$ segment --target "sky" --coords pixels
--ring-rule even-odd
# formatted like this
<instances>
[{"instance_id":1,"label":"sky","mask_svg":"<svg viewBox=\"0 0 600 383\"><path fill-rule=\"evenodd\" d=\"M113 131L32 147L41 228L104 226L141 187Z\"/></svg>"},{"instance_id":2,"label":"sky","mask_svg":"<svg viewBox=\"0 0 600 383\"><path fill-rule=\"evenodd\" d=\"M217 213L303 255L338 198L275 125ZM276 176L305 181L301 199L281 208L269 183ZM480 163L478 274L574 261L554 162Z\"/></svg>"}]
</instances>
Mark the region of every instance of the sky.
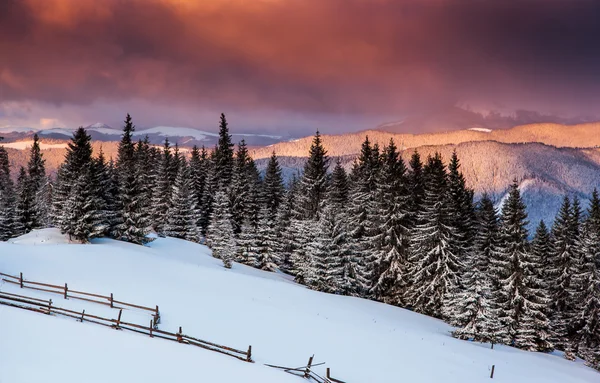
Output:
<instances>
[{"instance_id":1,"label":"sky","mask_svg":"<svg viewBox=\"0 0 600 383\"><path fill-rule=\"evenodd\" d=\"M509 113L522 108L560 116L600 116L600 2L593 0L527 0L509 1L475 0L71 0L1 0L0 11L0 125L40 128L85 126L100 121L119 128L126 113L130 113L138 127L179 126L216 130L220 113L225 111L233 131L245 132L274 132L305 136L319 129L327 134L364 129L410 116L433 114L459 104L484 113L491 110Z\"/></svg>"}]
</instances>

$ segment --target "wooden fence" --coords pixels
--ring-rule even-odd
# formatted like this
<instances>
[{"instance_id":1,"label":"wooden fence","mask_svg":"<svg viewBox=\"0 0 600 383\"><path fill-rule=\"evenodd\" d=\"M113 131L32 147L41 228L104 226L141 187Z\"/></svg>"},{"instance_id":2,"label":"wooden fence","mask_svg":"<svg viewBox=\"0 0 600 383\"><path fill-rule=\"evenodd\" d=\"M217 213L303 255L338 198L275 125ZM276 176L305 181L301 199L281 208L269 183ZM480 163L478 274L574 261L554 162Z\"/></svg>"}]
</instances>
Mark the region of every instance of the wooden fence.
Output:
<instances>
[{"instance_id":1,"label":"wooden fence","mask_svg":"<svg viewBox=\"0 0 600 383\"><path fill-rule=\"evenodd\" d=\"M108 296L69 289L67 282L62 286L38 282L24 279L22 272L19 277L6 274L0 272L3 281L20 286L20 288L26 288L60 295L67 299L71 298L85 301L108 306L112 308L120 309L125 308L123 306L136 308L142 310L148 311L152 313L154 327L156 328L160 321L160 313L158 304L154 308L128 303L123 301L115 300L113 293ZM92 298L99 298L100 300Z\"/></svg>"},{"instance_id":2,"label":"wooden fence","mask_svg":"<svg viewBox=\"0 0 600 383\"><path fill-rule=\"evenodd\" d=\"M273 365L269 364L264 364L267 366L283 370L283 371L296 376L302 377L309 380L313 380L318 383L346 383L338 379L331 377L331 373L330 368L326 368L326 376L322 377L312 370L313 367L325 364L326 363L321 363L313 364L314 355L309 358L307 366L295 367L286 367Z\"/></svg>"},{"instance_id":3,"label":"wooden fence","mask_svg":"<svg viewBox=\"0 0 600 383\"><path fill-rule=\"evenodd\" d=\"M0 304L12 307L23 309L48 315L59 315L73 318L81 322L85 321L119 330L126 330L146 335L152 338L158 338L198 347L230 356L246 362L252 362L252 349L250 345L247 351L240 350L210 342L191 336L183 334L181 326L177 333L173 333L157 329L151 319L148 326L142 326L137 324L125 322L121 320L122 308L120 308L117 319L107 318L87 313L85 311L79 312L72 310L59 307L53 304L52 300L46 300L10 293L0 292Z\"/></svg>"}]
</instances>

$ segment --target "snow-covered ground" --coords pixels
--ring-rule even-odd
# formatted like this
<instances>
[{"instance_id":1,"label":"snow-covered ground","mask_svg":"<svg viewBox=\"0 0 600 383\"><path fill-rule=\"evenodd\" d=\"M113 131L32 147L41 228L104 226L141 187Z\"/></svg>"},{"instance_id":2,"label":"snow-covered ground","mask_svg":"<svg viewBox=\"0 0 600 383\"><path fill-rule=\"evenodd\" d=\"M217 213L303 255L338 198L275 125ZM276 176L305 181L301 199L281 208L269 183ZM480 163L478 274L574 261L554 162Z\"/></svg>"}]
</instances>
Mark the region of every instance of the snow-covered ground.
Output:
<instances>
[{"instance_id":1,"label":"snow-covered ground","mask_svg":"<svg viewBox=\"0 0 600 383\"><path fill-rule=\"evenodd\" d=\"M26 279L62 285L67 281L70 288L102 294L114 293L116 299L147 306L160 305L162 330L175 332L181 325L186 334L240 349L252 344L254 365L206 350L60 317L52 317L0 305L0 382L182 382L203 381L226 382L301 382L301 378L267 367L263 363L296 367L304 365L310 355L315 354L315 362L327 362L314 370L322 374L330 366L333 376L349 383L392 382L432 382L457 383L488 382L491 366L495 365L494 382L598 382L600 374L584 366L581 361L569 362L558 354L530 353L503 346L491 350L488 345L455 340L449 335L450 327L443 322L402 309L366 300L314 292L292 282L287 275L264 272L236 264L228 271L204 246L176 239L160 238L145 247L104 239L96 240L90 245L71 244L54 229L33 232L10 243L0 243L0 272L15 275L22 271ZM59 306L116 317L116 310L73 300L64 301L60 296L24 289L8 283L0 283L0 291L50 298ZM123 320L143 324L151 317L138 310L125 310Z\"/></svg>"}]
</instances>

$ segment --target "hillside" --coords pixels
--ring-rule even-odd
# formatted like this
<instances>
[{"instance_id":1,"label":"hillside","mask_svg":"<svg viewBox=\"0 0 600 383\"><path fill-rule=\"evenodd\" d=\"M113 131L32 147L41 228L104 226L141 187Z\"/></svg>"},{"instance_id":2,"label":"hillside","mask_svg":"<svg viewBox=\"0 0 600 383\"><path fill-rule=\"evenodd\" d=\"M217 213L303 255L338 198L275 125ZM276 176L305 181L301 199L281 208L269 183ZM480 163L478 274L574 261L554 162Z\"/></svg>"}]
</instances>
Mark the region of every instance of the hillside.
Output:
<instances>
[{"instance_id":1,"label":"hillside","mask_svg":"<svg viewBox=\"0 0 600 383\"><path fill-rule=\"evenodd\" d=\"M327 363L314 369L322 375L329 366L333 376L350 383L369 382L423 382L470 383L488 381L491 367L495 365L494 382L528 383L597 382L598 372L584 366L581 361L569 362L558 353L548 354L532 353L497 345L492 351L488 345L456 340L449 335L451 327L438 320L395 307L361 299L314 292L292 282L285 275L265 272L235 264L231 270L223 269L221 261L211 257L208 249L201 245L169 238L156 239L147 248L106 239L96 240L90 245L70 244L52 228L33 232L10 243L0 242L0 272L11 274L22 272L26 278L58 284L68 281L70 288L101 293L111 292L129 301L160 305L162 316L160 328L170 330L182 326L187 333L233 347L253 346L254 365L212 352L132 333L121 332L68 318L52 317L0 305L0 350L5 350L0 359L0 380L14 383L46 381L74 382L141 381L149 383L173 381L188 381L193 376L202 381L284 383L302 380L264 365L302 366L310 355L315 354L315 361ZM36 296L45 299L52 298L56 305L83 304L39 291ZM33 291L0 282L0 291L33 295ZM123 316L130 321L134 312L125 309Z\"/></svg>"},{"instance_id":2,"label":"hillside","mask_svg":"<svg viewBox=\"0 0 600 383\"><path fill-rule=\"evenodd\" d=\"M323 142L330 155L338 156L358 153L366 135L371 141L382 146L388 143L391 138L402 148L416 148L431 145L443 145L482 141L495 141L503 143L516 143L537 142L560 147L587 148L600 146L600 122L591 123L572 125L565 125L549 123L541 123L518 126L510 129L485 131L486 130L461 130L424 134L401 134L370 130L356 133L339 135L323 135ZM268 147L257 148L252 151L254 158L267 158L273 151L282 156L305 156L310 146L312 137L307 137L293 141L275 144Z\"/></svg>"}]
</instances>

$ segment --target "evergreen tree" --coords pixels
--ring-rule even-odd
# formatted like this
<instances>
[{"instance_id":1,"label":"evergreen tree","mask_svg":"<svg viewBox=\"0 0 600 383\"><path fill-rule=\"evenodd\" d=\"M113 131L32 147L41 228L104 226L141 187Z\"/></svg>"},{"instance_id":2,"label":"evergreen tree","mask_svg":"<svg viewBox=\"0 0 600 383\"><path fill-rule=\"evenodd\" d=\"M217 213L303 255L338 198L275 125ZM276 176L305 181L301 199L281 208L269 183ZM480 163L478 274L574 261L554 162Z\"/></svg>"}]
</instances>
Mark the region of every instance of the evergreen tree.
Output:
<instances>
[{"instance_id":1,"label":"evergreen tree","mask_svg":"<svg viewBox=\"0 0 600 383\"><path fill-rule=\"evenodd\" d=\"M576 352L574 339L577 328L577 323L575 303L577 296L577 287L573 280L579 269L579 256L576 249L576 244L578 240L579 222L578 223L580 212L575 213L568 197L566 196L555 220L552 230L551 274L553 278L552 289L552 320L555 342L559 348L565 351L565 357L572 360Z\"/></svg>"},{"instance_id":2,"label":"evergreen tree","mask_svg":"<svg viewBox=\"0 0 600 383\"><path fill-rule=\"evenodd\" d=\"M234 146L231 140L231 137L225 115L222 113L220 117L220 123L218 144L214 152L215 178L218 183L217 188L229 188L233 176L234 162Z\"/></svg>"},{"instance_id":3,"label":"evergreen tree","mask_svg":"<svg viewBox=\"0 0 600 383\"><path fill-rule=\"evenodd\" d=\"M338 158L331 176L331 185L330 185L328 197L327 196L328 203L336 205L340 209L345 210L349 197L349 182L347 174L344 168L342 167L340 159Z\"/></svg>"},{"instance_id":4,"label":"evergreen tree","mask_svg":"<svg viewBox=\"0 0 600 383\"><path fill-rule=\"evenodd\" d=\"M27 167L28 179L27 190L30 194L29 198L32 202L29 215L31 222L31 226L25 226L26 233L32 229L42 228L49 223L49 209L47 196L48 190L48 181L45 170L45 161L41 152L38 135L34 134L32 146L30 152L30 156Z\"/></svg>"},{"instance_id":5,"label":"evergreen tree","mask_svg":"<svg viewBox=\"0 0 600 383\"><path fill-rule=\"evenodd\" d=\"M211 215L213 210L214 196L218 188L218 182L216 174L216 147L207 159L206 162L206 181L204 187L204 192L202 196L200 214L200 230L203 236L206 237ZM205 150L201 155L207 156Z\"/></svg>"},{"instance_id":6,"label":"evergreen tree","mask_svg":"<svg viewBox=\"0 0 600 383\"><path fill-rule=\"evenodd\" d=\"M291 261L291 257L293 250L297 244L294 233L293 228L291 224L295 208L296 198L298 191L298 179L294 176L290 182L288 189L285 193L283 202L280 206L276 219L276 236L277 240L275 254L280 263L280 269L285 272L293 273L293 266Z\"/></svg>"},{"instance_id":7,"label":"evergreen tree","mask_svg":"<svg viewBox=\"0 0 600 383\"><path fill-rule=\"evenodd\" d=\"M314 137L309 153L309 157L304 167L304 171L298 186L297 200L294 206L294 210L290 229L295 237L297 242L292 250L291 260L293 265L293 272L298 283L306 284L314 274L314 266L309 246L314 241L316 234L315 226L320 214L323 202L327 193L327 170L330 162L326 151L323 145L318 131Z\"/></svg>"},{"instance_id":8,"label":"evergreen tree","mask_svg":"<svg viewBox=\"0 0 600 383\"><path fill-rule=\"evenodd\" d=\"M459 282L459 272L462 268L461 262L453 251L456 247L453 242L457 237L457 230L452 225L452 219L446 196L448 179L445 166L440 155L436 153L434 157L429 157L427 165L424 170L426 182L425 187L425 198L423 202L423 210L417 217L418 224L415 229L411 241L412 249L410 257L409 277L411 282L407 295L408 302L418 312L440 318L448 307L444 307L448 299L457 293Z\"/></svg>"},{"instance_id":9,"label":"evergreen tree","mask_svg":"<svg viewBox=\"0 0 600 383\"><path fill-rule=\"evenodd\" d=\"M150 225L144 212L145 204L143 197L141 180L137 171L135 156L135 146L132 140L132 136L135 129L130 115L128 114L126 118L121 141L118 150L118 156L116 166L116 172L118 188L118 220L112 236L116 239L138 244L144 244L148 242L146 235Z\"/></svg>"},{"instance_id":10,"label":"evergreen tree","mask_svg":"<svg viewBox=\"0 0 600 383\"><path fill-rule=\"evenodd\" d=\"M375 240L379 247L375 249L374 260L371 276L372 291L375 298L391 304L402 305L404 292L407 282L404 278L406 271L409 254L409 231L410 225L409 200L406 176L406 167L396 148L395 144L391 138L389 145L385 147L382 157L383 161L378 186L376 208L381 221Z\"/></svg>"},{"instance_id":11,"label":"evergreen tree","mask_svg":"<svg viewBox=\"0 0 600 383\"><path fill-rule=\"evenodd\" d=\"M531 253L527 239L528 235L526 227L527 223L526 207L521 198L516 179L511 187L507 200L503 206L501 222L500 248L492 263L492 268L498 276L498 280L501 285L497 299L499 314L499 318L502 328L500 335L502 341L520 348L532 351L545 351L553 347L549 340L549 322L545 315L549 299L544 294L543 283L537 275L542 266L542 261L538 259Z\"/></svg>"},{"instance_id":12,"label":"evergreen tree","mask_svg":"<svg viewBox=\"0 0 600 383\"><path fill-rule=\"evenodd\" d=\"M195 216L196 203L197 199L191 187L191 179L189 175L189 170L185 163L185 159L181 159L179 170L173 189L172 197L169 210L167 216L167 223L165 226L165 234L172 237L184 239L191 241L198 241L198 231Z\"/></svg>"},{"instance_id":13,"label":"evergreen tree","mask_svg":"<svg viewBox=\"0 0 600 383\"><path fill-rule=\"evenodd\" d=\"M157 175L154 194L153 195L152 206L153 212L152 217L154 228L159 235L163 235L169 209L171 205L173 189L173 172L177 170L174 164L174 159L168 138L166 138L164 143L160 165Z\"/></svg>"},{"instance_id":14,"label":"evergreen tree","mask_svg":"<svg viewBox=\"0 0 600 383\"><path fill-rule=\"evenodd\" d=\"M580 271L575 279L581 289L577 301L577 312L578 324L576 337L578 354L585 360L588 365L600 370L600 201L597 190L594 189L588 210L588 217L584 224L580 244L582 259Z\"/></svg>"},{"instance_id":15,"label":"evergreen tree","mask_svg":"<svg viewBox=\"0 0 600 383\"><path fill-rule=\"evenodd\" d=\"M34 226L34 207L33 209L34 202L30 187L29 179L26 171L24 167L21 167L17 180L17 201L16 216L18 231L14 234L19 235L24 234L30 231Z\"/></svg>"},{"instance_id":16,"label":"evergreen tree","mask_svg":"<svg viewBox=\"0 0 600 383\"><path fill-rule=\"evenodd\" d=\"M264 205L261 209L259 222L256 230L255 247L256 249L254 267L268 271L275 271L279 262L276 250L277 243L276 234L276 221L268 206Z\"/></svg>"},{"instance_id":17,"label":"evergreen tree","mask_svg":"<svg viewBox=\"0 0 600 383\"><path fill-rule=\"evenodd\" d=\"M349 255L349 249L347 238L348 234L343 215L343 211L339 209L338 205L332 203L326 205L320 217L318 224L318 233L312 246L312 250L315 269L315 277L311 286L313 289L331 293L343 293L344 275L344 266Z\"/></svg>"},{"instance_id":18,"label":"evergreen tree","mask_svg":"<svg viewBox=\"0 0 600 383\"><path fill-rule=\"evenodd\" d=\"M410 200L410 210L413 223L413 227L417 222L418 216L422 210L422 206L425 195L425 180L423 172L423 164L419 153L418 153L416 149L412 155L409 163L410 171L408 174L408 181Z\"/></svg>"},{"instance_id":19,"label":"evergreen tree","mask_svg":"<svg viewBox=\"0 0 600 383\"><path fill-rule=\"evenodd\" d=\"M274 151L270 158L267 166L263 183L263 202L267 205L269 213L275 217L284 197L284 188L282 175L282 171L275 153Z\"/></svg>"},{"instance_id":20,"label":"evergreen tree","mask_svg":"<svg viewBox=\"0 0 600 383\"><path fill-rule=\"evenodd\" d=\"M8 154L4 147L0 146L0 241L5 241L13 237L20 231L17 224L16 197L14 186L10 173L10 166Z\"/></svg>"},{"instance_id":21,"label":"evergreen tree","mask_svg":"<svg viewBox=\"0 0 600 383\"><path fill-rule=\"evenodd\" d=\"M254 230L258 221L252 217L251 205L254 201L253 193L256 191L253 184L254 182L251 162L253 162L249 155L245 141L243 139L239 144L235 157L234 170L230 195L231 203L231 213L233 218L234 232L236 235L241 232L242 224L245 220L251 221Z\"/></svg>"},{"instance_id":22,"label":"evergreen tree","mask_svg":"<svg viewBox=\"0 0 600 383\"><path fill-rule=\"evenodd\" d=\"M197 225L200 235L204 236L205 232L202 231L204 194L206 193L206 187L208 168L208 160L206 151L204 147L200 150L195 145L192 150L189 166L190 186L191 191L194 193L195 199L194 203L196 207L195 214L196 225Z\"/></svg>"},{"instance_id":23,"label":"evergreen tree","mask_svg":"<svg viewBox=\"0 0 600 383\"><path fill-rule=\"evenodd\" d=\"M497 318L498 313L494 304L492 282L489 272L490 260L497 246L499 230L497 214L492 202L487 194L484 194L478 205L476 215L475 236L472 250L462 277L462 282L464 289L457 300L457 306L454 310L455 316L452 321L463 326L452 333L455 337L463 339L472 339L476 341L496 343L498 339L499 325Z\"/></svg>"},{"instance_id":24,"label":"evergreen tree","mask_svg":"<svg viewBox=\"0 0 600 383\"><path fill-rule=\"evenodd\" d=\"M224 191L218 191L215 196L214 204L209 226L207 232L208 242L213 252L213 256L222 260L226 268L231 268L236 249L235 239L233 230L231 214L229 204L229 199L227 195Z\"/></svg>"}]
</instances>

